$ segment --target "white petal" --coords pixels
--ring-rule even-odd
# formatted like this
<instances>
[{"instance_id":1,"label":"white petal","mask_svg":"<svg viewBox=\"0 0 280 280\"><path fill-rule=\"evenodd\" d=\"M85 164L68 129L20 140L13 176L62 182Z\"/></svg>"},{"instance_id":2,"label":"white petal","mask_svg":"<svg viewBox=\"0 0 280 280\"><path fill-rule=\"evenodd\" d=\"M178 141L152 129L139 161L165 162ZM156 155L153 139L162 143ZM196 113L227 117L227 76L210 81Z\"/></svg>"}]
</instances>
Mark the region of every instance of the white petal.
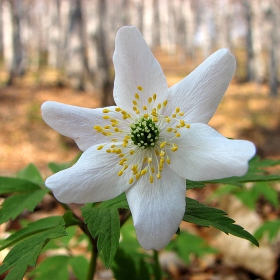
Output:
<instances>
[{"instance_id":1,"label":"white petal","mask_svg":"<svg viewBox=\"0 0 280 280\"><path fill-rule=\"evenodd\" d=\"M212 128L204 124L192 124L189 129L181 129L180 131L181 137L175 139L179 149L175 152L168 151L168 154L171 161L170 168L180 176L193 181L219 179L234 176L242 176L248 171L248 162L255 154L255 147L253 143L243 140L230 140L224 137Z\"/></svg>"},{"instance_id":2,"label":"white petal","mask_svg":"<svg viewBox=\"0 0 280 280\"><path fill-rule=\"evenodd\" d=\"M169 90L169 97L167 111L164 113L169 115L173 112L175 107L179 107L185 114L185 120L189 123L207 123L213 115L231 80L235 71L236 63L234 56L226 49L221 49L214 53L185 78L181 81L173 86Z\"/></svg>"},{"instance_id":3,"label":"white petal","mask_svg":"<svg viewBox=\"0 0 280 280\"><path fill-rule=\"evenodd\" d=\"M97 150L97 146L93 146L85 151L75 165L70 168L59 172L53 175L46 180L46 186L54 192L54 196L60 201L64 203L85 203L102 201L111 199L117 196L133 185L128 183L129 179L128 176L129 174L125 172L122 176L118 176L118 173L121 168L118 162L120 158L115 154L106 153L104 150Z\"/></svg>"},{"instance_id":4,"label":"white petal","mask_svg":"<svg viewBox=\"0 0 280 280\"><path fill-rule=\"evenodd\" d=\"M57 131L63 135L74 139L80 149L83 151L96 144L108 142L108 137L96 132L93 128L96 125L101 125L111 124L102 118L103 114L102 111L104 108L93 109L83 108L75 106L67 105L61 103L49 101L42 104L42 114L43 118L47 124ZM118 116L116 112L109 113L114 117ZM115 107L107 107L110 109L114 110Z\"/></svg>"},{"instance_id":5,"label":"white petal","mask_svg":"<svg viewBox=\"0 0 280 280\"><path fill-rule=\"evenodd\" d=\"M162 178L160 179L155 178L153 185L149 181L149 176L142 176L135 184L135 185L126 192L127 198L132 214L138 240L142 247L148 250L150 249L154 249L158 250L166 246L170 241L172 237L177 230L179 226L185 211L185 200L186 184L185 180L174 173L167 167L162 170Z\"/></svg>"},{"instance_id":6,"label":"white petal","mask_svg":"<svg viewBox=\"0 0 280 280\"><path fill-rule=\"evenodd\" d=\"M133 106L132 100L135 99L135 93L138 92L140 99L139 103L141 111L142 105L147 105L147 99L155 93L157 94L157 102L162 102L167 99L168 89L167 83L161 67L144 40L140 32L136 27L132 26L133 27L124 27L119 30L116 36L116 41L115 52L113 58L115 69L114 98L117 105L126 110L131 110ZM138 85L144 88L142 92L137 89Z\"/></svg>"}]
</instances>

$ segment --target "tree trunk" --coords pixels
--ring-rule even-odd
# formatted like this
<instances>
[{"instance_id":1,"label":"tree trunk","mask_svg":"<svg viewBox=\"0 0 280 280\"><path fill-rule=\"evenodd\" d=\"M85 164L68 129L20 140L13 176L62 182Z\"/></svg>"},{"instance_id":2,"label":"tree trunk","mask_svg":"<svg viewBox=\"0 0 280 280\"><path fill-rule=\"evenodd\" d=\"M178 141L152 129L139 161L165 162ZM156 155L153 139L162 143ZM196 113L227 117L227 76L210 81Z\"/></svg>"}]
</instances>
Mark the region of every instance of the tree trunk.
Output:
<instances>
[{"instance_id":1,"label":"tree trunk","mask_svg":"<svg viewBox=\"0 0 280 280\"><path fill-rule=\"evenodd\" d=\"M88 74L88 66L86 58L85 49L85 43L83 25L83 20L81 4L81 0L71 0L70 5L69 19L68 28L68 32L66 42L67 51L66 62L66 69L67 75L71 84L74 89L79 90L85 90L85 79Z\"/></svg>"}]
</instances>

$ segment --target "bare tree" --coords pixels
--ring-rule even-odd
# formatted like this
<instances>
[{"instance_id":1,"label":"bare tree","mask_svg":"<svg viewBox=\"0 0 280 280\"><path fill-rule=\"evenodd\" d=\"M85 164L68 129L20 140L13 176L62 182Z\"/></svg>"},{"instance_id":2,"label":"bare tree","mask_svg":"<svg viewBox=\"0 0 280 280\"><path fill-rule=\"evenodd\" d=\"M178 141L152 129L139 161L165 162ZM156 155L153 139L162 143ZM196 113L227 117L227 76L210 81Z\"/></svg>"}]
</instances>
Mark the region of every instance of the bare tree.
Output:
<instances>
[{"instance_id":1,"label":"bare tree","mask_svg":"<svg viewBox=\"0 0 280 280\"><path fill-rule=\"evenodd\" d=\"M83 18L82 13L81 0L71 0L70 3L69 19L67 36L66 41L66 48L67 54L65 64L66 62L66 72L72 87L78 90L85 90L85 80L89 73L89 70L87 62L85 42L83 24Z\"/></svg>"}]
</instances>

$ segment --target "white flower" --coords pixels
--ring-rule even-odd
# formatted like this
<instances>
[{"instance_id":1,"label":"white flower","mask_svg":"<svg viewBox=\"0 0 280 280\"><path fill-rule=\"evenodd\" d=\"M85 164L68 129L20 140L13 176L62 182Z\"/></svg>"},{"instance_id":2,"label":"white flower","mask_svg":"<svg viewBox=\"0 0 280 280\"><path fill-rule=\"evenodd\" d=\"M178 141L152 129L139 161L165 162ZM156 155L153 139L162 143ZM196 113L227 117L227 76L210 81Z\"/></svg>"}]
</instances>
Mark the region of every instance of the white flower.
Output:
<instances>
[{"instance_id":1,"label":"white flower","mask_svg":"<svg viewBox=\"0 0 280 280\"><path fill-rule=\"evenodd\" d=\"M242 176L247 172L249 159L255 154L255 147L251 142L239 140L228 140L206 124L213 115L235 71L235 60L228 50L222 49L212 55L183 80L169 89L162 69L136 27L123 27L118 32L116 38L116 47L113 59L115 70L114 98L117 105L101 109L87 109L48 101L42 105L43 118L53 128L64 135L73 138L84 153L74 166L51 176L46 181L46 186L51 189L58 200L65 203L84 203L101 201L111 199L125 191L131 211L139 242L145 249L159 249L167 245L180 224L185 210L186 179L195 180L208 180L234 176Z\"/></svg>"}]
</instances>

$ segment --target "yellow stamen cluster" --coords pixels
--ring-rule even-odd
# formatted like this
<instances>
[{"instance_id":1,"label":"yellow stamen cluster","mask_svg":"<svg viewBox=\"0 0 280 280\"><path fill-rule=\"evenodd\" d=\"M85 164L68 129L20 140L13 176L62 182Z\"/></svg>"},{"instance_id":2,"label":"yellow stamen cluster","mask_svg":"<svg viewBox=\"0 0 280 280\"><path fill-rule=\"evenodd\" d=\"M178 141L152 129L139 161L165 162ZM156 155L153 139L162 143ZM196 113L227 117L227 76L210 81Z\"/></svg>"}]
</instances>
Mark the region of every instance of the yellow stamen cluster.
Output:
<instances>
[{"instance_id":1,"label":"yellow stamen cluster","mask_svg":"<svg viewBox=\"0 0 280 280\"><path fill-rule=\"evenodd\" d=\"M163 168L165 163L170 164L171 162L168 153L178 151L178 145L171 140L181 136L180 129L186 128L190 128L190 125L185 123L184 119L180 119L184 114L178 106L170 116L163 116L161 113L168 103L167 99L161 103L157 101L157 94L155 93L145 101L141 98L141 94L144 90L142 86L137 86L138 92L135 93L130 112L128 112L118 107L113 110L106 108L103 109L103 119L110 123L102 127L99 124L94 126L95 131L104 135L111 139L108 143L98 146L96 150L101 150L106 147L106 153L113 153L120 158L119 163L121 168L118 172L118 176L122 176L126 172L130 172L128 182L131 184L138 180L141 176L148 176L150 183L154 183L154 178L160 179ZM162 137L161 132L167 135L170 133L170 137Z\"/></svg>"}]
</instances>

